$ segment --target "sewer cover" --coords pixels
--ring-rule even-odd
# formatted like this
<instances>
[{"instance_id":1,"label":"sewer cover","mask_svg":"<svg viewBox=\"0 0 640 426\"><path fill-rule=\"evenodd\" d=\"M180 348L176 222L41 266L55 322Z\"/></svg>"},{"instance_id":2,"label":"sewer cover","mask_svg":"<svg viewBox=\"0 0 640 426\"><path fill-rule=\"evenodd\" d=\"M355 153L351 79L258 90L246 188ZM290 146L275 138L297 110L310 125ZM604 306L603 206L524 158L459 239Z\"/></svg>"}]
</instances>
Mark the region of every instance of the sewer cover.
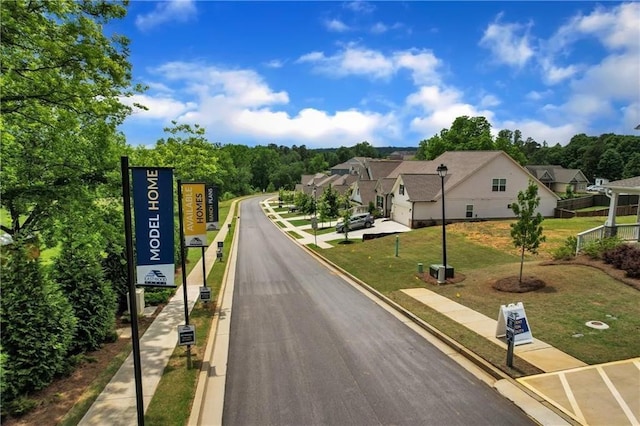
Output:
<instances>
[{"instance_id":1,"label":"sewer cover","mask_svg":"<svg viewBox=\"0 0 640 426\"><path fill-rule=\"evenodd\" d=\"M600 321L589 321L585 323L585 325L592 328L602 330L607 329L610 327L608 325Z\"/></svg>"}]
</instances>

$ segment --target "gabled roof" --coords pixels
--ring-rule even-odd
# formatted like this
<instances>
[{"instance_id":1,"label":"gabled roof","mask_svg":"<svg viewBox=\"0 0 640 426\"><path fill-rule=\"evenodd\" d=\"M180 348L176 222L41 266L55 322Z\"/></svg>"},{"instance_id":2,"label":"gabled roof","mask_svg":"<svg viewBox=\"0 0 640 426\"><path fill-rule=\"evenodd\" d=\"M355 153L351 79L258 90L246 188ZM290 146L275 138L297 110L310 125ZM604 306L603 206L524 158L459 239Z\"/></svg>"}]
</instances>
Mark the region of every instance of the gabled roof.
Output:
<instances>
[{"instance_id":1,"label":"gabled roof","mask_svg":"<svg viewBox=\"0 0 640 426\"><path fill-rule=\"evenodd\" d=\"M369 180L374 180L386 177L403 161L401 160L395 160L373 159L369 159L366 163L366 167Z\"/></svg>"},{"instance_id":2,"label":"gabled roof","mask_svg":"<svg viewBox=\"0 0 640 426\"><path fill-rule=\"evenodd\" d=\"M617 193L624 192L636 194L640 194L640 176L635 177L629 178L621 180L614 181L602 184L602 186L606 188L610 188L614 189Z\"/></svg>"},{"instance_id":3,"label":"gabled roof","mask_svg":"<svg viewBox=\"0 0 640 426\"><path fill-rule=\"evenodd\" d=\"M433 161L414 161L410 160L401 162L394 170L389 173L386 177L395 179L401 174L410 174L431 173L435 173L435 168L438 166L433 166Z\"/></svg>"},{"instance_id":4,"label":"gabled roof","mask_svg":"<svg viewBox=\"0 0 640 426\"><path fill-rule=\"evenodd\" d=\"M371 201L375 201L375 188L377 181L373 180L359 180L356 184L358 188L361 201L363 205L367 205Z\"/></svg>"},{"instance_id":5,"label":"gabled roof","mask_svg":"<svg viewBox=\"0 0 640 426\"><path fill-rule=\"evenodd\" d=\"M427 201L433 201L441 194L442 182L440 176L436 174L401 174L400 177L405 188L405 191L410 201L414 202ZM451 179L451 175L447 175L445 178L445 185Z\"/></svg>"},{"instance_id":6,"label":"gabled roof","mask_svg":"<svg viewBox=\"0 0 640 426\"><path fill-rule=\"evenodd\" d=\"M382 195L386 195L392 192L394 184L396 179L394 178L384 178L382 179L378 179L377 182L376 188L378 193Z\"/></svg>"},{"instance_id":7,"label":"gabled roof","mask_svg":"<svg viewBox=\"0 0 640 426\"><path fill-rule=\"evenodd\" d=\"M527 165L526 168L529 172L541 181L560 183L583 182L587 182L589 181L583 173L578 169L567 169L559 165Z\"/></svg>"}]
</instances>

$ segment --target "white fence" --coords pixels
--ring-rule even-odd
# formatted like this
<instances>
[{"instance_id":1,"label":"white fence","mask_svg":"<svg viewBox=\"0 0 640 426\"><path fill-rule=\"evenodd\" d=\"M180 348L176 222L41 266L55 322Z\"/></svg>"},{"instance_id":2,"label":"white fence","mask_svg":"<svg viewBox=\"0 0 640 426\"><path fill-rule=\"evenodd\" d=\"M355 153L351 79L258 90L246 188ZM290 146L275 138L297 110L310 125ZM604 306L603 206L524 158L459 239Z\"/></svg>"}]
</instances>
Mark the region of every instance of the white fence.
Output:
<instances>
[{"instance_id":1,"label":"white fence","mask_svg":"<svg viewBox=\"0 0 640 426\"><path fill-rule=\"evenodd\" d=\"M577 255L587 243L593 242L604 238L605 234L605 226L603 225L582 232L577 235L577 242L576 253ZM624 241L640 241L639 232L640 234L640 224L620 224L616 226L616 236Z\"/></svg>"}]
</instances>

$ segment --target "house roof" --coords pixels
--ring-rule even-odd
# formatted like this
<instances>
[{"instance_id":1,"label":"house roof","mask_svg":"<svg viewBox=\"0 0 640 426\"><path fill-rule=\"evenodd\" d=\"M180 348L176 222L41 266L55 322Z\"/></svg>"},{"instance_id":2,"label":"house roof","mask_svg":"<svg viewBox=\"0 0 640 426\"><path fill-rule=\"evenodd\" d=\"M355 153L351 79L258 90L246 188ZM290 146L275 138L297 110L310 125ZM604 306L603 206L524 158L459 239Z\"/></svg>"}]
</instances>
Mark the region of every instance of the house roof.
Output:
<instances>
[{"instance_id":1,"label":"house roof","mask_svg":"<svg viewBox=\"0 0 640 426\"><path fill-rule=\"evenodd\" d=\"M440 176L436 174L403 174L400 176L410 201L414 202L425 201L434 201L436 197L440 195L442 186L442 182ZM445 178L445 184L451 179L451 175L447 175Z\"/></svg>"},{"instance_id":2,"label":"house roof","mask_svg":"<svg viewBox=\"0 0 640 426\"><path fill-rule=\"evenodd\" d=\"M376 187L378 188L380 194L385 195L386 195L392 192L394 184L396 179L392 178L385 178L381 179L378 179L378 183Z\"/></svg>"},{"instance_id":3,"label":"house roof","mask_svg":"<svg viewBox=\"0 0 640 426\"><path fill-rule=\"evenodd\" d=\"M631 178L620 180L610 182L602 184L603 187L612 189L619 193L621 192L634 193L640 193L640 176L636 176Z\"/></svg>"},{"instance_id":4,"label":"house roof","mask_svg":"<svg viewBox=\"0 0 640 426\"><path fill-rule=\"evenodd\" d=\"M433 166L433 161L410 161L402 161L397 167L386 176L388 178L393 178L394 180L401 174L410 174L431 173L435 173L435 168L438 166Z\"/></svg>"},{"instance_id":5,"label":"house roof","mask_svg":"<svg viewBox=\"0 0 640 426\"><path fill-rule=\"evenodd\" d=\"M373 180L358 180L357 184L359 191L361 201L363 205L367 205L370 201L375 201L375 188L377 181Z\"/></svg>"},{"instance_id":6,"label":"house roof","mask_svg":"<svg viewBox=\"0 0 640 426\"><path fill-rule=\"evenodd\" d=\"M545 181L549 181L559 183L570 183L574 181L581 182L588 182L588 180L580 169L567 169L558 165L527 165L526 168L530 173L540 180ZM545 178L547 174L550 178Z\"/></svg>"},{"instance_id":7,"label":"house roof","mask_svg":"<svg viewBox=\"0 0 640 426\"><path fill-rule=\"evenodd\" d=\"M401 160L393 160L373 159L369 159L366 164L367 173L370 180L374 180L386 177L403 161Z\"/></svg>"}]
</instances>

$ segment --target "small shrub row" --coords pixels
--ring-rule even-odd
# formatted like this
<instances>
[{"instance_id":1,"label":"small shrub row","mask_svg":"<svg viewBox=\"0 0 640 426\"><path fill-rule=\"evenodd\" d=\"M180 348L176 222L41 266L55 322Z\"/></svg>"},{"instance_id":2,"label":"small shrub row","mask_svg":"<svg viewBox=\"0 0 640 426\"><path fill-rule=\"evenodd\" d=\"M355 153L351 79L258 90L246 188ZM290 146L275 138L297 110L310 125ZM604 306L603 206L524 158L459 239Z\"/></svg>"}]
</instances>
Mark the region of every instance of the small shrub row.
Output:
<instances>
[{"instance_id":1,"label":"small shrub row","mask_svg":"<svg viewBox=\"0 0 640 426\"><path fill-rule=\"evenodd\" d=\"M610 264L618 269L624 270L629 278L640 278L640 248L626 244L622 244L618 246L605 251L602 254L602 260L606 263Z\"/></svg>"},{"instance_id":2,"label":"small shrub row","mask_svg":"<svg viewBox=\"0 0 640 426\"><path fill-rule=\"evenodd\" d=\"M565 241L563 245L552 251L552 256L554 260L570 260L574 258L576 253L577 243L577 237L573 236L569 236Z\"/></svg>"},{"instance_id":3,"label":"small shrub row","mask_svg":"<svg viewBox=\"0 0 640 426\"><path fill-rule=\"evenodd\" d=\"M582 248L582 252L588 256L594 259L602 259L604 252L611 250L623 244L622 240L617 237L609 237L589 242Z\"/></svg>"}]
</instances>

